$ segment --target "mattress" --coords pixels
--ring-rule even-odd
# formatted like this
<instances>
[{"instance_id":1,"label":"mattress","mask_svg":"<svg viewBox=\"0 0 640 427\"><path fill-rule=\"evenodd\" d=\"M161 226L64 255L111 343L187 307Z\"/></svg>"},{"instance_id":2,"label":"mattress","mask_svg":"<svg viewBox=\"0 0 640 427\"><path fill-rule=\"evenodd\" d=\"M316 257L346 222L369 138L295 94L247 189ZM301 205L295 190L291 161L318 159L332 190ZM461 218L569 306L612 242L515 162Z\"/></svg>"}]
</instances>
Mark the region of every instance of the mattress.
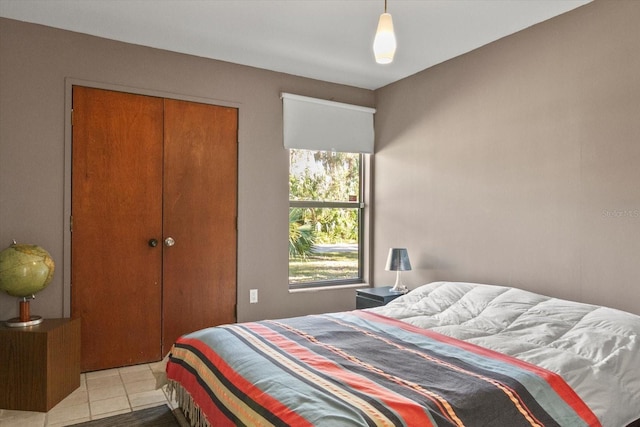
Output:
<instances>
[{"instance_id":1,"label":"mattress","mask_svg":"<svg viewBox=\"0 0 640 427\"><path fill-rule=\"evenodd\" d=\"M471 283L449 282L434 282L420 287L382 307L373 308L368 310L452 337L512 356L559 374L574 390L598 417L603 426L610 427L625 426L640 418L640 316L614 309L553 298L515 288Z\"/></svg>"}]
</instances>

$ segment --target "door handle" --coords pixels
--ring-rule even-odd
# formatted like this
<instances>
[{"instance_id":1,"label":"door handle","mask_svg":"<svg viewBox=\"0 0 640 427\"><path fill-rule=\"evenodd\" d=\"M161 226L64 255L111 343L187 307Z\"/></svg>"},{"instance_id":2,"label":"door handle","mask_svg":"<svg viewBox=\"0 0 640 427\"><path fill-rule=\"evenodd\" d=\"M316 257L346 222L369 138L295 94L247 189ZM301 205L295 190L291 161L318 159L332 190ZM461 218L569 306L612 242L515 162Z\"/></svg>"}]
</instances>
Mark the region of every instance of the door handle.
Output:
<instances>
[{"instance_id":1,"label":"door handle","mask_svg":"<svg viewBox=\"0 0 640 427\"><path fill-rule=\"evenodd\" d=\"M165 246L170 247L174 245L175 245L175 240L171 237L167 237L164 241Z\"/></svg>"},{"instance_id":2,"label":"door handle","mask_svg":"<svg viewBox=\"0 0 640 427\"><path fill-rule=\"evenodd\" d=\"M148 241L148 245L151 247L156 247L158 244L158 240L156 239L151 239Z\"/></svg>"}]
</instances>

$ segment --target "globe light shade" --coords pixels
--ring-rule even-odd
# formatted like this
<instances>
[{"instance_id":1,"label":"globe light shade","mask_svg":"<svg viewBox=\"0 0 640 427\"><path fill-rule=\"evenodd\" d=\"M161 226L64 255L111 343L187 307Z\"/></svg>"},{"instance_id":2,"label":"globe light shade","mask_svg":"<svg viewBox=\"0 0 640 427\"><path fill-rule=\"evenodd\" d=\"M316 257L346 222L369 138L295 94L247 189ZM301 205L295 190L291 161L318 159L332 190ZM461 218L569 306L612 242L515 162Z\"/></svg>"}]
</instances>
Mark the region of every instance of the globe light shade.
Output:
<instances>
[{"instance_id":1,"label":"globe light shade","mask_svg":"<svg viewBox=\"0 0 640 427\"><path fill-rule=\"evenodd\" d=\"M384 12L380 17L374 41L373 48L376 62L380 64L390 64L393 60L396 49L396 39L393 26L392 16L388 13Z\"/></svg>"}]
</instances>

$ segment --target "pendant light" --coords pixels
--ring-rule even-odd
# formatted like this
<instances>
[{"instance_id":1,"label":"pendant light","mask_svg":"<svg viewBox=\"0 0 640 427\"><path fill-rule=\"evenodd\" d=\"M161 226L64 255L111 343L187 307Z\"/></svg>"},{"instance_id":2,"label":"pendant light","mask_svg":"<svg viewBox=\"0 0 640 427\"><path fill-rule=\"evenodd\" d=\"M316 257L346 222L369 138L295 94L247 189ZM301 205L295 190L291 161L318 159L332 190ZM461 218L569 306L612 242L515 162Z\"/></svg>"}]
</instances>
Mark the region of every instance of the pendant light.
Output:
<instances>
[{"instance_id":1,"label":"pendant light","mask_svg":"<svg viewBox=\"0 0 640 427\"><path fill-rule=\"evenodd\" d=\"M392 16L387 11L387 1L385 0L384 13L380 15L380 17L374 41L373 48L376 62L380 64L387 64L392 63L396 48L396 40L393 27Z\"/></svg>"}]
</instances>

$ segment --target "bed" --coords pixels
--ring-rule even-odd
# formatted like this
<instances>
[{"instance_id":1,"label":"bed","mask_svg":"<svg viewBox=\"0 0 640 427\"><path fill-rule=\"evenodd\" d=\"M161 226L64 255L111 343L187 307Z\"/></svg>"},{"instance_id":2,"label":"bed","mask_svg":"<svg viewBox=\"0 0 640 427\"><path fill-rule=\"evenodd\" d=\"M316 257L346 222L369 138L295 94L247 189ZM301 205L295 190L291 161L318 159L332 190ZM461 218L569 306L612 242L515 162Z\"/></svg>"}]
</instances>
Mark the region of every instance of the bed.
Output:
<instances>
[{"instance_id":1,"label":"bed","mask_svg":"<svg viewBox=\"0 0 640 427\"><path fill-rule=\"evenodd\" d=\"M169 387L193 426L273 425L312 426L553 426L601 426L609 427L640 426L640 316L609 308L547 297L515 288L459 282L435 282L421 286L381 308L218 326L182 336L171 349L166 369Z\"/></svg>"}]
</instances>

